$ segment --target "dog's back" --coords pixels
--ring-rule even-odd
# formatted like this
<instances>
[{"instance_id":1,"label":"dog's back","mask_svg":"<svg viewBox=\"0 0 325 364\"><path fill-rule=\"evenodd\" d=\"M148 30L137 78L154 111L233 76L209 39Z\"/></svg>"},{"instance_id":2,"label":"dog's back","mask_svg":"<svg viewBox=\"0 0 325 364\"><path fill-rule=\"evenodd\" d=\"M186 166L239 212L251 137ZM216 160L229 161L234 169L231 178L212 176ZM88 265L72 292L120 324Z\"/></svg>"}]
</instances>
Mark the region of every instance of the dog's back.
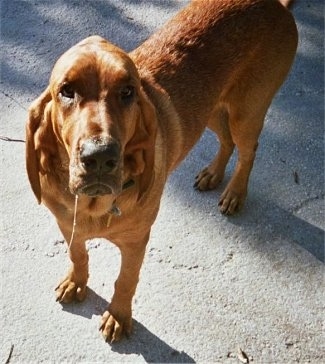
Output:
<instances>
[{"instance_id":1,"label":"dog's back","mask_svg":"<svg viewBox=\"0 0 325 364\"><path fill-rule=\"evenodd\" d=\"M291 13L276 0L200 0L194 1L180 12L175 17L131 54L139 68L148 70L155 79L169 94L177 111L187 122L194 119L196 123L206 123L209 115L217 100L225 90L238 80L245 68L252 67L258 77L272 66L274 80L279 72L282 84L283 73L287 73L294 57L297 43L297 33L295 24Z\"/></svg>"},{"instance_id":2,"label":"dog's back","mask_svg":"<svg viewBox=\"0 0 325 364\"><path fill-rule=\"evenodd\" d=\"M201 191L216 188L223 178L227 163L236 145L239 156L235 172L220 199L221 212L231 214L240 209L246 197L248 179L253 163L266 112L276 92L283 82L293 62L297 45L297 30L292 14L278 0L196 0L180 12L168 23L131 54L143 77L148 74L164 89L177 113L178 128L182 130L183 140L180 148L174 148L182 151L168 162L171 169L183 158L198 139L206 126L213 130L219 137L220 149L212 163L199 174L194 186ZM175 128L166 126L167 137L172 138ZM168 123L173 126L175 121Z\"/></svg>"}]
</instances>

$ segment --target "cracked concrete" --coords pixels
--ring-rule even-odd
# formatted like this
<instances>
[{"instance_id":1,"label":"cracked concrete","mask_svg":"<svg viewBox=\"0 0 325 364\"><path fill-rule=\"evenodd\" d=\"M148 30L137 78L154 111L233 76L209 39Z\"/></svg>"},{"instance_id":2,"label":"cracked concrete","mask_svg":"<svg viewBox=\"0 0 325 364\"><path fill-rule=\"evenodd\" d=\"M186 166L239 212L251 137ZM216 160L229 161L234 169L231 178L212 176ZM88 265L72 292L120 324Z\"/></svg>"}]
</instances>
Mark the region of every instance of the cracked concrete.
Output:
<instances>
[{"instance_id":1,"label":"cracked concrete","mask_svg":"<svg viewBox=\"0 0 325 364\"><path fill-rule=\"evenodd\" d=\"M232 159L223 184L216 192L200 193L192 189L194 176L212 158L216 148L214 136L208 131L169 180L164 193L158 218L154 225L134 303L134 332L132 338L112 346L104 343L98 332L100 316L108 304L119 268L119 251L105 240L96 239L88 243L90 258L90 276L87 300L83 304L61 305L55 302L53 290L68 266L67 249L53 218L43 206L38 206L28 184L24 163L24 143L13 140L25 140L24 129L28 105L45 87L53 64L62 52L81 39L91 34L100 34L127 50L132 50L188 1L161 0L147 1L134 0L60 1L2 1L1 5L1 41L2 57L0 91L1 118L0 129L1 171L1 328L0 359L1 363L158 362L208 362L235 363L245 359L254 363L321 363L325 361L324 334L322 330L324 307L324 122L324 19L323 2L319 0L296 0L293 12L297 22L300 38L297 56L289 77L275 98L267 115L255 165L251 176L248 199L244 209L238 216L230 218L220 215L217 209L217 201L235 163Z\"/></svg>"}]
</instances>

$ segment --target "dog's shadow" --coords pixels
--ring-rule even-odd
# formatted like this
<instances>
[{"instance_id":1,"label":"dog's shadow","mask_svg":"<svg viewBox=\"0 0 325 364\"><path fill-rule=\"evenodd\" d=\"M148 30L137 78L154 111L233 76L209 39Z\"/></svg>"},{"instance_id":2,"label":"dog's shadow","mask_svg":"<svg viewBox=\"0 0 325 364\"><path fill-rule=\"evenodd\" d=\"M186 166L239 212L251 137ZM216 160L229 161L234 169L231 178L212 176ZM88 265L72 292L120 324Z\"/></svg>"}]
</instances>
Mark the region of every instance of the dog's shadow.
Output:
<instances>
[{"instance_id":1,"label":"dog's shadow","mask_svg":"<svg viewBox=\"0 0 325 364\"><path fill-rule=\"evenodd\" d=\"M133 332L130 338L122 340L123 341L111 345L111 350L121 354L135 354L140 355L149 363L195 363L194 359L184 352L180 352L173 348L158 337L139 322L133 319ZM94 316L100 316L105 310L109 304L108 302L87 286L88 291L87 298L84 302L75 304L62 304L62 308L64 311L90 319Z\"/></svg>"},{"instance_id":2,"label":"dog's shadow","mask_svg":"<svg viewBox=\"0 0 325 364\"><path fill-rule=\"evenodd\" d=\"M138 354L142 355L146 362L151 363L195 363L194 359L184 352L180 352L170 346L150 331L137 321L133 319L133 335L128 339L112 345L112 350L121 354Z\"/></svg>"}]
</instances>

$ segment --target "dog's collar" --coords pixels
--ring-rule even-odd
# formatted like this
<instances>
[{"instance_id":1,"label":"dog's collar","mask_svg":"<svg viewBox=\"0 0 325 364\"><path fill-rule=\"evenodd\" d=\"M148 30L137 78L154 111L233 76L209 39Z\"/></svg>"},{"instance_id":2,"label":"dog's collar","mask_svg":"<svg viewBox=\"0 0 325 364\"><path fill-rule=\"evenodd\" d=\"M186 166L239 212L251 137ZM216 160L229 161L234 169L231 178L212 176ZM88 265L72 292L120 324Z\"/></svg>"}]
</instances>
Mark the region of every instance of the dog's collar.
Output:
<instances>
[{"instance_id":1,"label":"dog's collar","mask_svg":"<svg viewBox=\"0 0 325 364\"><path fill-rule=\"evenodd\" d=\"M113 216L118 217L122 215L122 213L118 206L117 207L116 200L115 200L112 205L108 213L107 227L109 227L111 220ZM129 179L124 183L122 187L122 191L124 191L135 185L135 181L133 179Z\"/></svg>"}]
</instances>

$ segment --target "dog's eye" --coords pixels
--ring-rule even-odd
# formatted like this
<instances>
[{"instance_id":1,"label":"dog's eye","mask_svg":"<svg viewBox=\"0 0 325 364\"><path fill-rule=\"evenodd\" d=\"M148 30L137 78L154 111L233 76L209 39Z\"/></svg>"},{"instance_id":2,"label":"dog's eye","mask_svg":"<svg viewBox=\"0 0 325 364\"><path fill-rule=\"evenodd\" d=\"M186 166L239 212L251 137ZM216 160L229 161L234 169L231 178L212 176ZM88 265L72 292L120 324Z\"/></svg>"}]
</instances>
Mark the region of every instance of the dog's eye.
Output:
<instances>
[{"instance_id":1,"label":"dog's eye","mask_svg":"<svg viewBox=\"0 0 325 364\"><path fill-rule=\"evenodd\" d=\"M71 85L67 83L61 87L59 95L64 98L69 99L74 99L75 95L75 91L72 85Z\"/></svg>"},{"instance_id":2,"label":"dog's eye","mask_svg":"<svg viewBox=\"0 0 325 364\"><path fill-rule=\"evenodd\" d=\"M120 93L121 99L123 102L127 103L133 100L133 99L135 92L134 87L129 85L130 86L125 86L125 87L121 89Z\"/></svg>"}]
</instances>

